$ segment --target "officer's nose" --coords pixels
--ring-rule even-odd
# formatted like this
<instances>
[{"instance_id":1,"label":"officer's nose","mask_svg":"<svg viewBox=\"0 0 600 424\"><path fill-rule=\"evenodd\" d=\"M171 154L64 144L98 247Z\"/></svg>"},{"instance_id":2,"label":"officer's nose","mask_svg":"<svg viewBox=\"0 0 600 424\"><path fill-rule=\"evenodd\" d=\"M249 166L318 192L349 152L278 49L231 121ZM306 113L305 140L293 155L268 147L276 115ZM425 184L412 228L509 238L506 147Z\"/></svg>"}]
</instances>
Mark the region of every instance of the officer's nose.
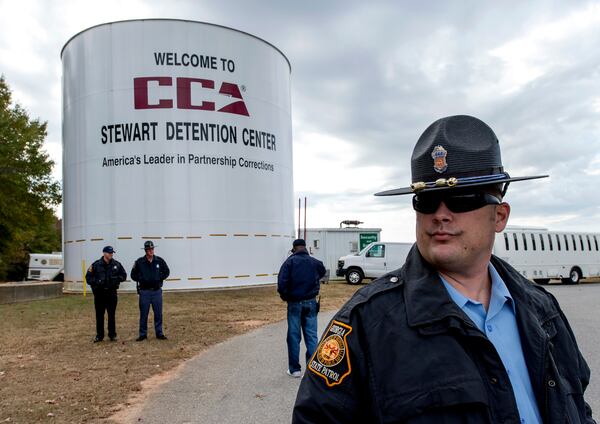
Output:
<instances>
[{"instance_id":1,"label":"officer's nose","mask_svg":"<svg viewBox=\"0 0 600 424\"><path fill-rule=\"evenodd\" d=\"M453 212L445 205L444 201L441 201L437 209L433 214L433 220L439 222L446 222L451 220L453 216Z\"/></svg>"}]
</instances>

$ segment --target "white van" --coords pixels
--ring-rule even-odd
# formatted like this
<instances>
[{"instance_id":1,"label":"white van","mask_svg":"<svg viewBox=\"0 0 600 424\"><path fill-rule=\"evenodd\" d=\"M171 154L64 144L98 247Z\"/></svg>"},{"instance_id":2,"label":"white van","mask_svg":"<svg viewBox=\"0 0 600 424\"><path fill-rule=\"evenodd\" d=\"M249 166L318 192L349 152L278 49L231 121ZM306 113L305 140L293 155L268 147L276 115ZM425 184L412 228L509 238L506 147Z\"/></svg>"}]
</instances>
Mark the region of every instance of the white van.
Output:
<instances>
[{"instance_id":1,"label":"white van","mask_svg":"<svg viewBox=\"0 0 600 424\"><path fill-rule=\"evenodd\" d=\"M341 257L338 262L338 267L335 274L340 277L345 276L346 281L350 284L360 284L364 278L374 279L382 276L389 272L399 268L404 264L408 253L414 243L386 242L373 242L358 253Z\"/></svg>"},{"instance_id":2,"label":"white van","mask_svg":"<svg viewBox=\"0 0 600 424\"><path fill-rule=\"evenodd\" d=\"M62 281L64 278L64 274L63 257L62 252L54 252L50 254L36 253L30 253L29 268L27 278L29 280L52 281Z\"/></svg>"}]
</instances>

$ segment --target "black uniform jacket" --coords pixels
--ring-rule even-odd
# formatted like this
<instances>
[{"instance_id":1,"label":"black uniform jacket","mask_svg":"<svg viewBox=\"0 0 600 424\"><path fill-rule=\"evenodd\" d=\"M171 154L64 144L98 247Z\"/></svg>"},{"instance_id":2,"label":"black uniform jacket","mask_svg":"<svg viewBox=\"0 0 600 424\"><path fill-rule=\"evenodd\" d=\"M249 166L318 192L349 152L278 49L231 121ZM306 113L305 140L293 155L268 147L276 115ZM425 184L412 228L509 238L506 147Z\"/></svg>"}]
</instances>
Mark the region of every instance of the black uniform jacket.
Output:
<instances>
[{"instance_id":1,"label":"black uniform jacket","mask_svg":"<svg viewBox=\"0 0 600 424\"><path fill-rule=\"evenodd\" d=\"M313 298L318 295L320 287L320 279L326 274L326 270L322 262L312 256L305 250L301 250L288 257L281 267L278 274L278 291L282 300L287 301L299 301Z\"/></svg>"},{"instance_id":2,"label":"black uniform jacket","mask_svg":"<svg viewBox=\"0 0 600 424\"><path fill-rule=\"evenodd\" d=\"M489 423L521 423L509 378L493 345L450 298L437 273L422 258L414 245L404 266L359 290L337 314L327 328L305 374L299 390L293 415L293 423L408 423L412 424ZM594 423L589 406L585 403L583 395L589 381L590 371L578 348L572 331L555 298L541 287L529 282L505 262L493 256L491 262L505 282L516 304L516 316L527 366L539 409L544 423Z\"/></svg>"},{"instance_id":3,"label":"black uniform jacket","mask_svg":"<svg viewBox=\"0 0 600 424\"><path fill-rule=\"evenodd\" d=\"M131 278L138 283L140 289L151 289L156 290L162 287L163 281L169 276L170 272L168 265L166 263L161 257L154 255L152 262L148 261L145 256L138 258L135 262L131 272Z\"/></svg>"},{"instance_id":4,"label":"black uniform jacket","mask_svg":"<svg viewBox=\"0 0 600 424\"><path fill-rule=\"evenodd\" d=\"M86 282L94 289L117 290L121 282L125 281L127 277L127 274L121 263L113 259L106 263L103 257L94 262L88 269L86 276Z\"/></svg>"}]
</instances>

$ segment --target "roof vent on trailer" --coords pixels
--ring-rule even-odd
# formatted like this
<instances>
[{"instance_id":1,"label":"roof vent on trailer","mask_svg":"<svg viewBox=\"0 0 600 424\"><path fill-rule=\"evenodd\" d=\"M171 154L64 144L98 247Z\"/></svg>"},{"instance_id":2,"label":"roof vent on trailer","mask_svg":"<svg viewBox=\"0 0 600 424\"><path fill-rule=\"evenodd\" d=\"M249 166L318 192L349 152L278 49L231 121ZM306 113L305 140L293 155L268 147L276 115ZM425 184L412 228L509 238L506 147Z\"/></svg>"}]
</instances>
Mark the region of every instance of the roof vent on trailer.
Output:
<instances>
[{"instance_id":1,"label":"roof vent on trailer","mask_svg":"<svg viewBox=\"0 0 600 424\"><path fill-rule=\"evenodd\" d=\"M342 225L350 226L354 226L355 227L361 224L363 224L363 222L356 220L345 220L340 222L340 228L342 228Z\"/></svg>"}]
</instances>

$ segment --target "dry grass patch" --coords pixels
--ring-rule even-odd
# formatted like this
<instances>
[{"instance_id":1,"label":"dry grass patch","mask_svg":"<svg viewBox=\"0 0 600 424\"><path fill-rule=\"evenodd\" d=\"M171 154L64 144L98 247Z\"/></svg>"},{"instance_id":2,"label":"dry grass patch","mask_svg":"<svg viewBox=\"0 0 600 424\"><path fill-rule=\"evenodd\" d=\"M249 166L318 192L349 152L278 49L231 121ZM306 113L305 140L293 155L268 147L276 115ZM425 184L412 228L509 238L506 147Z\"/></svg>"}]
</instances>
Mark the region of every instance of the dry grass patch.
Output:
<instances>
[{"instance_id":1,"label":"dry grass patch","mask_svg":"<svg viewBox=\"0 0 600 424\"><path fill-rule=\"evenodd\" d=\"M0 306L0 321L2 325L2 342L0 346L0 422L21 423L45 422L78 423L98 422L116 412L131 394L141 390L143 381L164 371L170 370L210 346L263 325L285 319L286 307L276 294L274 286L248 289L179 293L164 293L164 331L170 340L162 341L154 339L152 317L149 321L149 340L135 343L138 329L138 299L136 294L120 294L117 312L118 342L92 343L95 332L93 296L69 295L56 299ZM333 282L322 286L323 310L337 310L358 287Z\"/></svg>"}]
</instances>

